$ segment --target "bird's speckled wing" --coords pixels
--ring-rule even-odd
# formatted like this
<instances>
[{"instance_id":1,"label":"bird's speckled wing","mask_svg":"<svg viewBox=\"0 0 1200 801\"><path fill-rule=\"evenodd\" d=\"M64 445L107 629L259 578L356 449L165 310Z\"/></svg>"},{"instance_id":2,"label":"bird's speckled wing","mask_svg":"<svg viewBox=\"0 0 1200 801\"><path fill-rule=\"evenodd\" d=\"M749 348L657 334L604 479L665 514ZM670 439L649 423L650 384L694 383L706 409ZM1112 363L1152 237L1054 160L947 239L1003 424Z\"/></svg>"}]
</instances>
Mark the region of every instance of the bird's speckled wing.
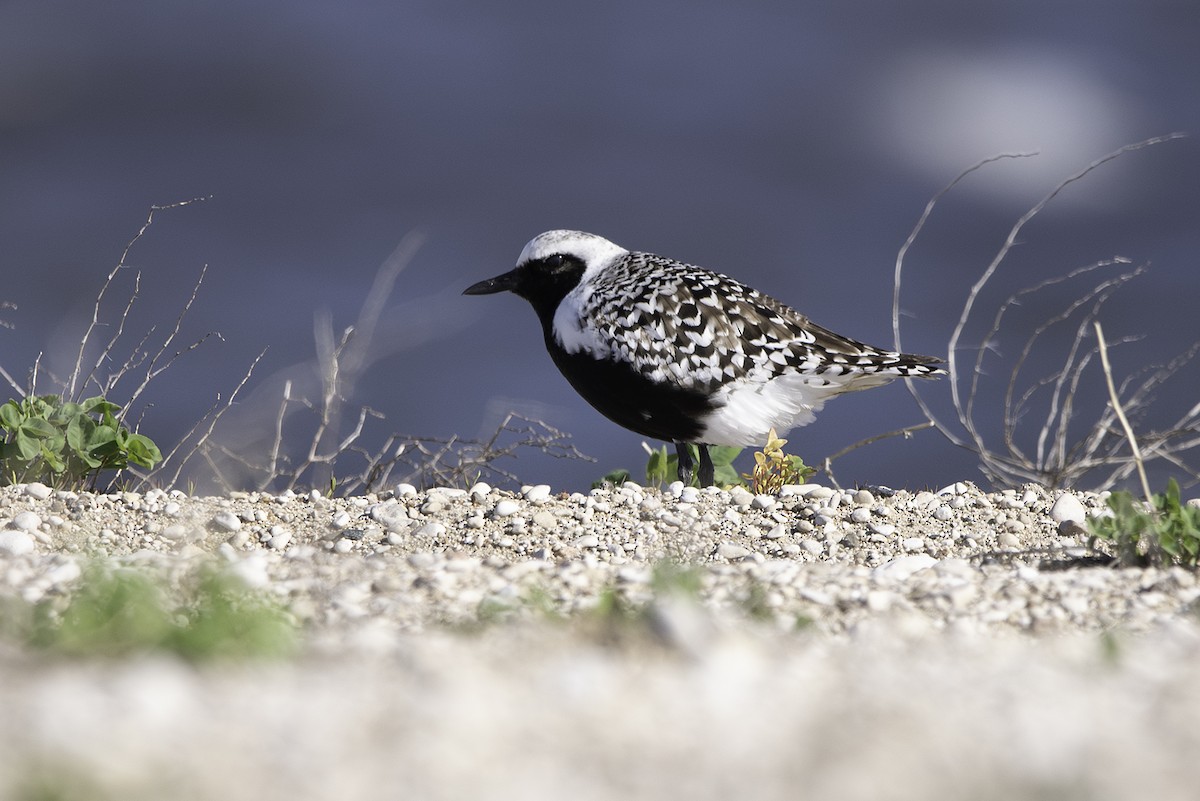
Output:
<instances>
[{"instance_id":1,"label":"bird's speckled wing","mask_svg":"<svg viewBox=\"0 0 1200 801\"><path fill-rule=\"evenodd\" d=\"M734 380L761 383L789 374L823 377L839 384L852 382L855 375L877 374L918 375L935 371L930 362L892 352L882 351L831 332L782 303L728 277L670 259L642 253L631 253L626 259L594 280L592 290L580 305L581 324L594 328L612 349L612 357L626 362L652 380L707 391Z\"/></svg>"}]
</instances>

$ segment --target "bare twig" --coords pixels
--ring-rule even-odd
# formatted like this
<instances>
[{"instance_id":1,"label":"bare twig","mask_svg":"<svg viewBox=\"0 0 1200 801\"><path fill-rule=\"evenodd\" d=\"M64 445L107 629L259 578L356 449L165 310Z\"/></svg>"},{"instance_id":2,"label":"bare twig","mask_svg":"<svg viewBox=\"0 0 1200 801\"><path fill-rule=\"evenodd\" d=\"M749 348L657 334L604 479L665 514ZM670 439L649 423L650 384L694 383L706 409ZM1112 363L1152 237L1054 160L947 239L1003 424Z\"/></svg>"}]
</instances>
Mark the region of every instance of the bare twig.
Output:
<instances>
[{"instance_id":1,"label":"bare twig","mask_svg":"<svg viewBox=\"0 0 1200 801\"><path fill-rule=\"evenodd\" d=\"M825 458L823 465L823 471L836 489L841 488L834 475L831 462L857 449L871 444L878 441L900 435L906 439L916 432L927 429L933 426L932 422L921 423L869 437L854 443Z\"/></svg>"},{"instance_id":2,"label":"bare twig","mask_svg":"<svg viewBox=\"0 0 1200 801\"><path fill-rule=\"evenodd\" d=\"M92 318L80 341L74 367L67 381L64 396L68 398L75 398L79 383L83 376L83 362L94 331L100 324L101 308L105 297L118 273L127 267L127 259L131 250L152 225L157 212L173 209L204 201L208 197L198 197L165 205L152 205L144 223L131 240L127 243L117 264L108 274L100 289L94 304ZM121 316L117 335L112 338L102 352L100 359L88 374L88 379L92 376L98 366L111 350L122 330L129 311L137 296L137 285L140 278L140 273L135 282L135 289L125 307L125 313Z\"/></svg>"},{"instance_id":3,"label":"bare twig","mask_svg":"<svg viewBox=\"0 0 1200 801\"><path fill-rule=\"evenodd\" d=\"M1090 472L1107 468L1103 489L1127 475L1138 461L1125 456L1112 426L1116 420L1112 408L1102 410L1082 438L1072 444L1073 431L1078 430L1078 395L1084 374L1099 349L1085 345L1087 336L1103 306L1116 290L1146 270L1145 264L1101 281L1032 329L1009 372L1002 419L1003 450L992 447L981 431L976 403L981 396L986 354L995 350L1007 313L1038 291L1101 270L1132 263L1119 256L1072 270L1022 289L1000 304L969 366L962 363L963 336L975 318L982 293L1018 241L1021 229L1069 186L1125 153L1180 138L1183 134L1171 134L1128 145L1094 161L1061 182L1015 221L1004 241L969 289L950 337L947 362L953 410L950 420L935 414L910 379L905 382L929 423L951 443L975 453L985 474L995 483L1011 485L1026 480L1052 485L1071 485ZM1022 389L1021 374L1040 344L1056 326L1075 325L1061 368ZM986 159L960 174L931 200L897 256L893 302L893 330L896 349L900 349L900 292L903 262L938 201L967 175L998 159L1025 157L1030 154L1013 154ZM1172 431L1143 437L1143 444L1155 443L1154 457L1175 462L1183 451L1195 445L1192 435L1200 431L1200 407L1181 417ZM1195 353L1195 347L1183 358L1178 358L1156 370L1126 402L1126 407L1143 413L1151 391L1176 372ZM1032 449L1026 451L1018 441L1018 428L1031 410L1035 399L1044 399L1045 416L1037 431ZM1118 396L1131 384L1127 378L1118 391Z\"/></svg>"},{"instance_id":4,"label":"bare twig","mask_svg":"<svg viewBox=\"0 0 1200 801\"><path fill-rule=\"evenodd\" d=\"M1095 321L1094 325L1099 347L1099 353L1113 410L1121 424L1124 431L1136 464L1139 476L1147 502L1153 506L1153 495L1150 489L1138 441L1120 403L1114 383L1106 345L1100 321Z\"/></svg>"}]
</instances>

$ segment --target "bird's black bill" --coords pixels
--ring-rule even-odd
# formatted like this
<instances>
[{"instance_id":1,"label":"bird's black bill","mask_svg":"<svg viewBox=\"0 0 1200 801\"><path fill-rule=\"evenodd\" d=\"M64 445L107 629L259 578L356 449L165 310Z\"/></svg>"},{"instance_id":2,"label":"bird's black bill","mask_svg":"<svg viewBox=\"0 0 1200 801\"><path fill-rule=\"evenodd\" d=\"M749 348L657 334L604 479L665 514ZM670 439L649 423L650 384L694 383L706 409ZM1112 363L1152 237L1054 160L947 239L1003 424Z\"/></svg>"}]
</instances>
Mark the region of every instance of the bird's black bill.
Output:
<instances>
[{"instance_id":1,"label":"bird's black bill","mask_svg":"<svg viewBox=\"0 0 1200 801\"><path fill-rule=\"evenodd\" d=\"M514 271L489 279L482 281L472 285L463 291L463 295L478 295L493 294L505 291L511 291L516 285Z\"/></svg>"}]
</instances>

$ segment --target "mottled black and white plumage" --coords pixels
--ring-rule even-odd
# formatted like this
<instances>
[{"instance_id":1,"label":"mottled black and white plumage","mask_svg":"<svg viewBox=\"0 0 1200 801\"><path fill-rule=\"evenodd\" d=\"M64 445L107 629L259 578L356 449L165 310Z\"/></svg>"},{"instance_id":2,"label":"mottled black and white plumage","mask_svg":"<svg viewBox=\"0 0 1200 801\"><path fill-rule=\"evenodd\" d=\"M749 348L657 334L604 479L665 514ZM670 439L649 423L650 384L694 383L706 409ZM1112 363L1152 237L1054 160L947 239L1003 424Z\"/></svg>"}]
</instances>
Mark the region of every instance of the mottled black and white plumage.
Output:
<instances>
[{"instance_id":1,"label":"mottled black and white plumage","mask_svg":"<svg viewBox=\"0 0 1200 801\"><path fill-rule=\"evenodd\" d=\"M644 436L676 443L681 481L689 481L693 465L685 443L699 445L701 484L712 484L712 466L706 445L763 446L771 428L781 433L811 422L829 397L881 385L899 377L940 375L939 359L874 348L825 329L784 304L726 276L660 256L627 250L597 235L556 229L539 235L526 245L513 271L471 286L463 294L488 294L509 290L529 301L540 319L547 349L559 369L584 399L613 421Z\"/></svg>"}]
</instances>

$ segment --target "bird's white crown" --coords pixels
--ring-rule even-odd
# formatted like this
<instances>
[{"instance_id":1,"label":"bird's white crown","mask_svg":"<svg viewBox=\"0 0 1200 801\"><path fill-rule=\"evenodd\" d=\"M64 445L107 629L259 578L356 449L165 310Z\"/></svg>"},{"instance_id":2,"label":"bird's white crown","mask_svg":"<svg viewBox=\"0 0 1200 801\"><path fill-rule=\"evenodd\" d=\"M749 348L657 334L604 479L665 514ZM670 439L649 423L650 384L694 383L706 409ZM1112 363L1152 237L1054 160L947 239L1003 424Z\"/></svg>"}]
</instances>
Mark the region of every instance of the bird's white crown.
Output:
<instances>
[{"instance_id":1,"label":"bird's white crown","mask_svg":"<svg viewBox=\"0 0 1200 801\"><path fill-rule=\"evenodd\" d=\"M599 235L573 230L551 230L538 235L528 242L522 251L517 262L518 266L530 262L558 254L573 256L586 264L585 279L628 254L627 250Z\"/></svg>"}]
</instances>

